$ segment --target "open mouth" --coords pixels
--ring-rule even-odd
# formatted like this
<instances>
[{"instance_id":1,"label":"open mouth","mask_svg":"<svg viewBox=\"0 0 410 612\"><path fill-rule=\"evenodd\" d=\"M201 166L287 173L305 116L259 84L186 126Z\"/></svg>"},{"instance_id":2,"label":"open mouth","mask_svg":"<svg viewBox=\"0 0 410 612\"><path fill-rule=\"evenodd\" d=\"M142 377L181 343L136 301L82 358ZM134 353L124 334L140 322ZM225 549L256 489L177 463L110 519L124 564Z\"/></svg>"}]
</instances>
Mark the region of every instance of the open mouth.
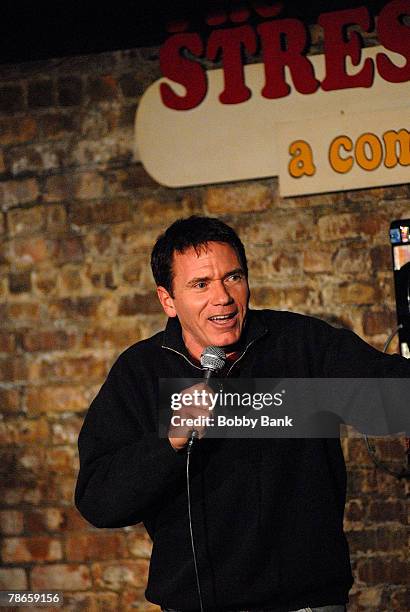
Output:
<instances>
[{"instance_id":1,"label":"open mouth","mask_svg":"<svg viewBox=\"0 0 410 612\"><path fill-rule=\"evenodd\" d=\"M219 325L223 325L226 324L231 321L237 316L238 312L237 311L227 314L219 315L215 315L207 319L214 323Z\"/></svg>"}]
</instances>

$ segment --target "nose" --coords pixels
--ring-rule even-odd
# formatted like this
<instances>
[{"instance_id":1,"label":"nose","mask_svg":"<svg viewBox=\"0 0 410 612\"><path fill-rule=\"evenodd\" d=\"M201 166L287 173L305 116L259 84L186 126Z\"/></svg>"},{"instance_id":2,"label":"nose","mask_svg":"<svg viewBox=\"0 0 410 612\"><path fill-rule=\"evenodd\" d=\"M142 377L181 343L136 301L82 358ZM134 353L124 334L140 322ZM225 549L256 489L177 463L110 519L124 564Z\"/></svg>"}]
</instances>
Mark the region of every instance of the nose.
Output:
<instances>
[{"instance_id":1,"label":"nose","mask_svg":"<svg viewBox=\"0 0 410 612\"><path fill-rule=\"evenodd\" d=\"M211 300L213 305L227 305L233 302L233 299L230 294L226 286L223 281L217 281L212 282L212 293Z\"/></svg>"}]
</instances>

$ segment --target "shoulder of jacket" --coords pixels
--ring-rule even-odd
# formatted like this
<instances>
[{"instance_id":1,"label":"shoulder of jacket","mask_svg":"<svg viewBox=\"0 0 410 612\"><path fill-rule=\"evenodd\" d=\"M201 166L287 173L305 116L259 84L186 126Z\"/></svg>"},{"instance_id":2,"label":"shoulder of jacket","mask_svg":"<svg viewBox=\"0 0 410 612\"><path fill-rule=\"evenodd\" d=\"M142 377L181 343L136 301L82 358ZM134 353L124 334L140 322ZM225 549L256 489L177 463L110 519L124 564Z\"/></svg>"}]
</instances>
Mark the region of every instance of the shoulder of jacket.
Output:
<instances>
[{"instance_id":1,"label":"shoulder of jacket","mask_svg":"<svg viewBox=\"0 0 410 612\"><path fill-rule=\"evenodd\" d=\"M278 325L284 326L303 325L323 325L327 327L331 327L327 323L320 319L312 316L289 311L281 311L266 309L257 311L253 310L254 315L264 322L267 327L275 327Z\"/></svg>"},{"instance_id":2,"label":"shoulder of jacket","mask_svg":"<svg viewBox=\"0 0 410 612\"><path fill-rule=\"evenodd\" d=\"M253 311L259 319L267 328L270 332L276 335L291 334L299 333L304 334L312 334L319 335L323 337L330 336L334 333L336 334L342 330L334 327L325 321L316 317L289 311L278 311L265 309L267 310Z\"/></svg>"},{"instance_id":3,"label":"shoulder of jacket","mask_svg":"<svg viewBox=\"0 0 410 612\"><path fill-rule=\"evenodd\" d=\"M163 331L161 331L148 338L137 342L136 342L122 351L114 362L113 367L122 369L129 364L137 365L138 364L143 364L153 356L161 348L163 337Z\"/></svg>"}]
</instances>

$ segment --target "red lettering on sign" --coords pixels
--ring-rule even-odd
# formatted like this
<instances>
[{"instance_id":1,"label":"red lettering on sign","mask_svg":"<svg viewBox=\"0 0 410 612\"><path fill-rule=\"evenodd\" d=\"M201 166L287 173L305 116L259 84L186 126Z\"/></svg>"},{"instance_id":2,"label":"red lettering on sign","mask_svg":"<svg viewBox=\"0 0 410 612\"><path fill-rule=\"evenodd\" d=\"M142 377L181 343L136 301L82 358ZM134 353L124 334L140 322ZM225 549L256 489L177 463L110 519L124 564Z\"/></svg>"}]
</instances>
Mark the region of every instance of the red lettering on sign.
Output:
<instances>
[{"instance_id":1,"label":"red lettering on sign","mask_svg":"<svg viewBox=\"0 0 410 612\"><path fill-rule=\"evenodd\" d=\"M317 90L319 83L315 77L312 64L303 54L307 41L307 31L302 22L292 19L284 19L265 23L258 25L258 31L261 39L265 73L265 85L262 90L262 96L269 99L284 97L290 92L290 87L285 80L285 66L289 67L296 90L304 94L310 94ZM282 37L286 38L286 50L282 46Z\"/></svg>"},{"instance_id":2,"label":"red lettering on sign","mask_svg":"<svg viewBox=\"0 0 410 612\"><path fill-rule=\"evenodd\" d=\"M349 55L353 65L358 66L361 61L361 38L358 32L351 30L346 41L346 30L349 25L357 24L365 31L370 31L371 21L368 10L364 7L358 8L323 14L319 18L318 22L324 28L324 45L326 69L326 76L321 85L322 89L326 91L357 87L371 87L374 75L374 65L370 57L366 59L361 70L356 75L349 75L346 71L346 59Z\"/></svg>"},{"instance_id":3,"label":"red lettering on sign","mask_svg":"<svg viewBox=\"0 0 410 612\"><path fill-rule=\"evenodd\" d=\"M275 2L264 2L259 0L252 3L255 11L257 14L264 18L271 18L277 16L281 11L283 7L283 2L273 1Z\"/></svg>"},{"instance_id":4,"label":"red lettering on sign","mask_svg":"<svg viewBox=\"0 0 410 612\"><path fill-rule=\"evenodd\" d=\"M175 93L169 85L164 83L160 84L160 94L164 105L172 109L179 110L189 110L199 105L204 98L207 92L207 79L206 72L198 62L192 60L181 56L182 51L185 49L198 56L203 55L203 46L201 38L198 34L190 33L172 35L160 49L160 66L163 75L186 88L186 92L185 96L181 96Z\"/></svg>"},{"instance_id":5,"label":"red lettering on sign","mask_svg":"<svg viewBox=\"0 0 410 612\"><path fill-rule=\"evenodd\" d=\"M213 61L222 58L224 89L218 99L224 104L238 104L249 99L253 93L245 84L243 53L244 48L250 54L256 54L260 42L265 72L265 83L261 93L263 97L270 99L280 98L288 95L292 85L286 82L285 67L289 70L293 85L299 93L310 94L315 92L320 84L315 75L312 63L306 55L308 28L298 19L273 19L259 24L256 31L250 24L237 27L216 29L210 34L206 50L206 57ZM366 6L321 14L318 20L324 31L324 54L326 73L320 87L326 91L372 86L376 66L380 77L389 82L398 83L410 80L410 45L409 28L403 21L403 16L410 14L410 0L391 0L380 12L377 27L379 41L387 49L404 57L406 63L402 66L398 65L383 52L378 52L375 61L367 57L361 66L363 39L358 31L347 29L354 24L366 33L372 30L373 21ZM160 64L163 75L187 89L185 95L178 94L168 83L160 84L160 93L164 105L175 110L190 110L202 102L207 92L207 77L204 67L197 61L204 53L204 46L198 34L177 32L166 41L160 51ZM217 9L205 19L209 25L219 25L229 20L239 22L248 18L250 11L242 6L228 14L227 10ZM283 2L255 0L250 3L257 15L264 18L276 16L282 8ZM347 62L348 58L353 66L359 67L355 74L348 74ZM188 22L182 21L173 25L174 31L188 27ZM193 54L191 58L183 56L186 50Z\"/></svg>"},{"instance_id":6,"label":"red lettering on sign","mask_svg":"<svg viewBox=\"0 0 410 612\"><path fill-rule=\"evenodd\" d=\"M211 35L208 42L207 54L207 58L214 61L218 56L220 50L222 54L225 90L220 94L219 99L223 104L234 104L246 101L251 95L251 90L245 85L243 64L242 59L242 47L245 47L252 54L256 52L256 37L253 29L249 26L243 26L235 28L215 30Z\"/></svg>"},{"instance_id":7,"label":"red lettering on sign","mask_svg":"<svg viewBox=\"0 0 410 612\"><path fill-rule=\"evenodd\" d=\"M378 23L378 33L381 44L388 49L401 54L406 58L406 64L402 67L396 66L384 53L379 53L376 58L376 62L379 74L387 81L396 83L409 81L410 77L410 43L409 28L398 20L405 15L410 15L410 2L407 0L394 0L385 6L380 13Z\"/></svg>"}]
</instances>

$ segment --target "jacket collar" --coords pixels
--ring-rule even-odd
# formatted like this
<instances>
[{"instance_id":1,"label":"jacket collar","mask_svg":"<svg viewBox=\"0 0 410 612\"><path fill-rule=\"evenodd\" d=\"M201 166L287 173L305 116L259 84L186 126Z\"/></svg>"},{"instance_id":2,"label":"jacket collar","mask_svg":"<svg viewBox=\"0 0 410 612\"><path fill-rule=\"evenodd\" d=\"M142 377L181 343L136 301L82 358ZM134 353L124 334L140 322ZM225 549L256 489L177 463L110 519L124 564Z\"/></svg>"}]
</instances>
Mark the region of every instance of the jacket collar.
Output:
<instances>
[{"instance_id":1,"label":"jacket collar","mask_svg":"<svg viewBox=\"0 0 410 612\"><path fill-rule=\"evenodd\" d=\"M241 357L251 344L266 334L268 330L261 311L248 310L245 324L240 341L240 345L238 359L242 358ZM181 355L195 367L202 370L194 361L192 357L188 352L182 338L182 330L178 317L169 318L163 335L162 348L168 349Z\"/></svg>"}]
</instances>

